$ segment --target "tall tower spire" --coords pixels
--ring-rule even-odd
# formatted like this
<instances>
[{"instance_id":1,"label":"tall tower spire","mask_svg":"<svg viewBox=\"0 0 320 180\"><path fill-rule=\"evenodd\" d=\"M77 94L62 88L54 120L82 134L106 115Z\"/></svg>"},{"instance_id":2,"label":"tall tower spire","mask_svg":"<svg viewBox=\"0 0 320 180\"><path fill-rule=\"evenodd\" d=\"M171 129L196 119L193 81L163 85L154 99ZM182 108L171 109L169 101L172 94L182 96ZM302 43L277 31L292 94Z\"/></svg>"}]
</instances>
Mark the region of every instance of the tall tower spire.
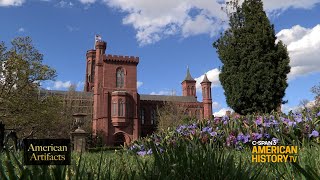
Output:
<instances>
[{"instance_id":1,"label":"tall tower spire","mask_svg":"<svg viewBox=\"0 0 320 180\"><path fill-rule=\"evenodd\" d=\"M189 67L187 67L187 71L186 76L182 83L183 96L192 96L196 97L196 82L192 77L189 70Z\"/></svg>"},{"instance_id":2,"label":"tall tower spire","mask_svg":"<svg viewBox=\"0 0 320 180\"><path fill-rule=\"evenodd\" d=\"M211 119L212 115L212 105L211 88L211 83L208 79L206 74L205 74L202 82L200 83L202 88L203 104L204 114L204 118L207 119Z\"/></svg>"}]
</instances>

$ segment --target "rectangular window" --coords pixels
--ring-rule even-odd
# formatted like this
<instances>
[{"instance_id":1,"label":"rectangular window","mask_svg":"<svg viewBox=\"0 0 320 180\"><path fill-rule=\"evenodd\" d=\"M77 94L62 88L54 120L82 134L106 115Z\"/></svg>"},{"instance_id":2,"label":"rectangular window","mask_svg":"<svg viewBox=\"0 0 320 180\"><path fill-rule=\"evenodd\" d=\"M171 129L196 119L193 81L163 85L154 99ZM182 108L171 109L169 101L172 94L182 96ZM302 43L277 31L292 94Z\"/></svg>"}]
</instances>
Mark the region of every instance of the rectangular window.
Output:
<instances>
[{"instance_id":1,"label":"rectangular window","mask_svg":"<svg viewBox=\"0 0 320 180\"><path fill-rule=\"evenodd\" d=\"M156 118L156 111L153 109L151 112L151 123L152 125L155 124Z\"/></svg>"},{"instance_id":2,"label":"rectangular window","mask_svg":"<svg viewBox=\"0 0 320 180\"><path fill-rule=\"evenodd\" d=\"M116 102L113 102L112 107L112 116L116 116L117 114L117 108L116 110L117 106Z\"/></svg>"},{"instance_id":3,"label":"rectangular window","mask_svg":"<svg viewBox=\"0 0 320 180\"><path fill-rule=\"evenodd\" d=\"M119 116L123 116L122 117L124 116L125 108L125 103L121 100L119 103Z\"/></svg>"},{"instance_id":4,"label":"rectangular window","mask_svg":"<svg viewBox=\"0 0 320 180\"><path fill-rule=\"evenodd\" d=\"M141 108L140 113L141 124L145 124L145 114L143 113L145 113L143 108L142 110Z\"/></svg>"}]
</instances>

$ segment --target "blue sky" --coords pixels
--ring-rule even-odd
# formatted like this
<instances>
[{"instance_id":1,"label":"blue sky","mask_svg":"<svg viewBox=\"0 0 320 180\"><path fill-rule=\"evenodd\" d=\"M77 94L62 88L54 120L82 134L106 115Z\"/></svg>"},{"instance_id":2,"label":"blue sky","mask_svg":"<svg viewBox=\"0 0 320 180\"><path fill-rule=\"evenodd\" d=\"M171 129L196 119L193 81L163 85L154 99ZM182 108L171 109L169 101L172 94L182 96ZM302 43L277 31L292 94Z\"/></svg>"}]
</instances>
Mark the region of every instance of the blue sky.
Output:
<instances>
[{"instance_id":1,"label":"blue sky","mask_svg":"<svg viewBox=\"0 0 320 180\"><path fill-rule=\"evenodd\" d=\"M185 76L188 65L192 75L198 82L202 80L202 74L207 73L209 80L213 81L212 93L213 97L214 112L223 113L228 107L226 103L222 88L219 84L218 76L221 63L212 44L226 27L226 15L221 9L224 0L164 0L160 1L140 0L35 0L0 0L0 7L1 27L0 40L8 43L16 36L31 36L34 44L44 55L44 63L48 64L57 70L58 76L55 82L48 82L43 84L43 88L65 90L71 83L77 85L78 90L82 90L85 73L85 55L86 51L93 48L95 34L100 34L108 44L107 54L127 55L140 56L140 61L138 68L139 94L170 94L174 93L181 95L181 82ZM282 109L286 111L297 107L301 99L313 100L314 96L309 89L320 82L320 19L320 0L284 0L280 1L274 0L265 0L264 5L269 17L275 28L278 38L284 41L288 48L292 68L289 77L289 86L286 91L285 100L289 101ZM197 92L199 102L202 98L200 88Z\"/></svg>"}]
</instances>

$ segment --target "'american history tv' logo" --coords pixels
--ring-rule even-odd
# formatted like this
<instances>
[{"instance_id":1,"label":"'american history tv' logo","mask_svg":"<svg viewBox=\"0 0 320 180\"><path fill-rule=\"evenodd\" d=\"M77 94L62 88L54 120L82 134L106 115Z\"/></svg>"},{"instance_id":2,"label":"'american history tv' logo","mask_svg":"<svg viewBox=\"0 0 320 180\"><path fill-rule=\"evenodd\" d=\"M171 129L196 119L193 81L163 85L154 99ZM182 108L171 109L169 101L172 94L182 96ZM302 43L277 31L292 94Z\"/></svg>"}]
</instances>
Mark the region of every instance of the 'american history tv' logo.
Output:
<instances>
[{"instance_id":1,"label":"'american history tv' logo","mask_svg":"<svg viewBox=\"0 0 320 180\"><path fill-rule=\"evenodd\" d=\"M274 141L253 141L252 144L252 154L251 156L252 162L258 163L273 162L273 163L280 162L297 162L298 156L298 147L296 146L285 146L277 145L277 141L273 140Z\"/></svg>"}]
</instances>

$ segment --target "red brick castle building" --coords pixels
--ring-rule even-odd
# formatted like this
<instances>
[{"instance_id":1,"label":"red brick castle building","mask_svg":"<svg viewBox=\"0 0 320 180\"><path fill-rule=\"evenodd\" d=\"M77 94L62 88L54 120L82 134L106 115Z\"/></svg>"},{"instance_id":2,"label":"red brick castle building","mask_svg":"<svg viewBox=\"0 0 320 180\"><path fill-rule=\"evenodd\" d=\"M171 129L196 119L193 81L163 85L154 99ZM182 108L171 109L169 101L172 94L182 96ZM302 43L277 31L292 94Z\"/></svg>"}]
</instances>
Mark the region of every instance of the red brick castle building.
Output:
<instances>
[{"instance_id":1,"label":"red brick castle building","mask_svg":"<svg viewBox=\"0 0 320 180\"><path fill-rule=\"evenodd\" d=\"M107 46L106 42L100 41L96 41L95 50L87 50L86 59L86 71L85 92L93 92L93 121L92 126L94 135L100 133L103 137L103 142L107 145L117 145L130 142L153 132L156 128L157 116L157 109L165 102L171 101L180 106L184 107L186 113L199 119L207 119L211 118L212 114L211 84L206 75L201 83L203 99L203 102L198 102L196 95L196 81L192 78L188 68L187 74L182 83L183 96L177 96L149 95L139 94L137 90L137 67L140 58L131 56L121 56L106 54L106 50Z\"/></svg>"}]
</instances>

